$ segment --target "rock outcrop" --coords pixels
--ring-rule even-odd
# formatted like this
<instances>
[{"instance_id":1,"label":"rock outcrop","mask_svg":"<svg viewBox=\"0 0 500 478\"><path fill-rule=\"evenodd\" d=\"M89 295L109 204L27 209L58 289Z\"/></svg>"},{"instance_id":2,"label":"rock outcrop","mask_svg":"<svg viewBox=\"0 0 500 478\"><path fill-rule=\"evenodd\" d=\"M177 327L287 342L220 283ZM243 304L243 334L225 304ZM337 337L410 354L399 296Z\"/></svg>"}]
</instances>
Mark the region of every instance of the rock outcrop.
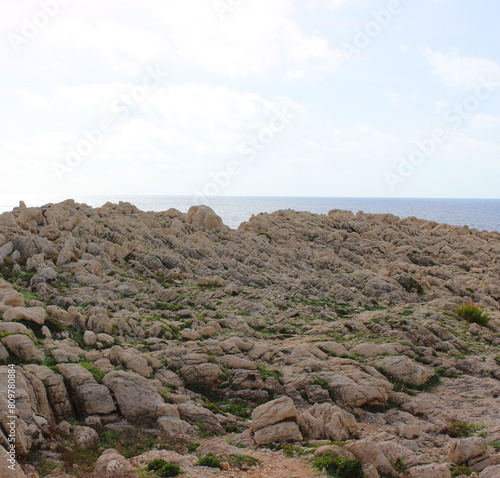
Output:
<instances>
[{"instance_id":1,"label":"rock outcrop","mask_svg":"<svg viewBox=\"0 0 500 478\"><path fill-rule=\"evenodd\" d=\"M212 209L199 205L187 211L142 212L128 202L93 208L70 200L37 208L22 206L0 216L0 454L8 445L8 375L15 369L16 447L19 477L36 478L35 461L65 477L89 474L132 476L149 462L165 457L185 468L187 476L203 476L196 450L220 455L225 467L238 474L235 445L251 448L272 445L307 457L326 453L360 461L366 476L447 478L462 465L488 478L498 475L500 428L498 400L500 393L500 234L409 218L337 211L324 216L290 210L256 215L235 230L227 227ZM470 303L475 316L457 315L457 307ZM281 460L278 451L245 450ZM304 467L296 475L307 476L311 467L306 458L298 458ZM84 455L94 462L71 463Z\"/></svg>"}]
</instances>

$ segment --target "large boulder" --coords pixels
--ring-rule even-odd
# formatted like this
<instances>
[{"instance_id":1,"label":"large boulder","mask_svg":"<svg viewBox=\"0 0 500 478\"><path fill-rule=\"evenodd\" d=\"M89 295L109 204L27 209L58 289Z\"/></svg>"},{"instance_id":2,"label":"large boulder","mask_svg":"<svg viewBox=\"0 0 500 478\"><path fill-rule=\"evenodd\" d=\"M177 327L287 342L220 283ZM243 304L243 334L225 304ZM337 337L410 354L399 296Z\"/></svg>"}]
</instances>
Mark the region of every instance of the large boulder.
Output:
<instances>
[{"instance_id":1,"label":"large boulder","mask_svg":"<svg viewBox=\"0 0 500 478\"><path fill-rule=\"evenodd\" d=\"M109 449L104 451L95 464L94 471L96 475L108 478L124 478L132 475L133 471L133 466L121 455L115 449Z\"/></svg>"},{"instance_id":2,"label":"large boulder","mask_svg":"<svg viewBox=\"0 0 500 478\"><path fill-rule=\"evenodd\" d=\"M500 477L500 465L494 465L496 466L491 466L482 471L480 475L479 474L479 478L496 478Z\"/></svg>"},{"instance_id":3,"label":"large boulder","mask_svg":"<svg viewBox=\"0 0 500 478\"><path fill-rule=\"evenodd\" d=\"M257 407L252 414L252 430L254 434L254 440L257 445L262 445L272 443L292 442L299 441L303 438L297 423L298 417L297 411L293 402L289 397L282 397Z\"/></svg>"},{"instance_id":4,"label":"large boulder","mask_svg":"<svg viewBox=\"0 0 500 478\"><path fill-rule=\"evenodd\" d=\"M12 334L1 339L2 344L12 353L18 357L24 362L30 363L33 362L43 362L45 359L45 355L43 351L38 348L32 340L32 339L25 335L21 334Z\"/></svg>"},{"instance_id":5,"label":"large boulder","mask_svg":"<svg viewBox=\"0 0 500 478\"><path fill-rule=\"evenodd\" d=\"M9 322L11 321L24 320L36 323L36 324L43 325L47 316L47 313L44 308L40 307L34 307L30 308L24 307L15 307L4 312L4 320Z\"/></svg>"},{"instance_id":6,"label":"large boulder","mask_svg":"<svg viewBox=\"0 0 500 478\"><path fill-rule=\"evenodd\" d=\"M313 439L326 439L334 441L344 441L351 438L356 434L358 427L355 417L349 413L336 406L325 403L323 404L316 404L308 410L299 415L299 420L300 430L306 436Z\"/></svg>"},{"instance_id":7,"label":"large boulder","mask_svg":"<svg viewBox=\"0 0 500 478\"><path fill-rule=\"evenodd\" d=\"M453 478L449 466L445 464L428 464L415 467L410 470L410 478ZM493 478L497 475L493 475L489 478Z\"/></svg>"},{"instance_id":8,"label":"large boulder","mask_svg":"<svg viewBox=\"0 0 500 478\"><path fill-rule=\"evenodd\" d=\"M173 416L162 416L157 419L157 424L158 428L162 429L164 433L166 439L176 440L194 438L197 434L196 429L192 425L185 421Z\"/></svg>"},{"instance_id":9,"label":"large boulder","mask_svg":"<svg viewBox=\"0 0 500 478\"><path fill-rule=\"evenodd\" d=\"M388 403L393 386L384 376L373 369L368 373L350 364L346 371L332 372L321 372L316 375L321 378L327 381L329 387L335 398L335 401L339 403L344 407L361 407L366 406L385 407Z\"/></svg>"},{"instance_id":10,"label":"large boulder","mask_svg":"<svg viewBox=\"0 0 500 478\"><path fill-rule=\"evenodd\" d=\"M202 385L212 387L221 383L221 377L223 374L223 370L217 364L209 363L205 363L203 364L187 365L181 368L180 374L185 383L190 384Z\"/></svg>"},{"instance_id":11,"label":"large boulder","mask_svg":"<svg viewBox=\"0 0 500 478\"><path fill-rule=\"evenodd\" d=\"M430 378L434 376L434 370L430 368L420 364L406 356L392 356L381 359L376 364L381 367L383 371L391 376L411 385L420 386L427 382Z\"/></svg>"},{"instance_id":12,"label":"large boulder","mask_svg":"<svg viewBox=\"0 0 500 478\"><path fill-rule=\"evenodd\" d=\"M109 389L105 386L97 383L93 376L88 370L77 364L59 364L58 368L62 375L67 388L77 411L81 418L90 415L107 415L117 411Z\"/></svg>"},{"instance_id":13,"label":"large boulder","mask_svg":"<svg viewBox=\"0 0 500 478\"><path fill-rule=\"evenodd\" d=\"M466 464L470 460L484 454L487 450L487 443L482 437L470 437L453 442L448 451L447 460L458 465Z\"/></svg>"},{"instance_id":14,"label":"large boulder","mask_svg":"<svg viewBox=\"0 0 500 478\"><path fill-rule=\"evenodd\" d=\"M120 412L129 422L154 425L159 417L166 416L172 416L179 419L179 414L176 407L166 403L152 385L150 381L139 375L133 372L115 371L107 374L103 379L103 384L111 390L116 400Z\"/></svg>"},{"instance_id":15,"label":"large boulder","mask_svg":"<svg viewBox=\"0 0 500 478\"><path fill-rule=\"evenodd\" d=\"M394 469L381 447L377 444L366 439L365 439L346 445L344 448L351 453L365 465L374 465L379 473L393 476L394 472Z\"/></svg>"},{"instance_id":16,"label":"large boulder","mask_svg":"<svg viewBox=\"0 0 500 478\"><path fill-rule=\"evenodd\" d=\"M187 216L187 223L196 226L203 227L206 229L215 229L224 226L222 219L213 211L210 207L201 205L202 206L194 206L189 209Z\"/></svg>"}]
</instances>

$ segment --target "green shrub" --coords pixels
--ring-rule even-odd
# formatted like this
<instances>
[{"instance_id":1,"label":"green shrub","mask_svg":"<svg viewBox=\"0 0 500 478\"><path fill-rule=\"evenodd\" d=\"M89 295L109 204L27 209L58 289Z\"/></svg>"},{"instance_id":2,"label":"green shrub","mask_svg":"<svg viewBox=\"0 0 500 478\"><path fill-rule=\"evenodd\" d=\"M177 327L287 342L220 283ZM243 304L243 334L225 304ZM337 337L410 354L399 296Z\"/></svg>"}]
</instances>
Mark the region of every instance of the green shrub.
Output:
<instances>
[{"instance_id":1,"label":"green shrub","mask_svg":"<svg viewBox=\"0 0 500 478\"><path fill-rule=\"evenodd\" d=\"M456 466L458 467L453 467L451 470L452 477L457 477L463 475L469 476L473 473L472 469L466 466Z\"/></svg>"},{"instance_id":2,"label":"green shrub","mask_svg":"<svg viewBox=\"0 0 500 478\"><path fill-rule=\"evenodd\" d=\"M199 459L198 466L202 466L214 468L221 468L221 459L216 455L212 453L211 453Z\"/></svg>"},{"instance_id":3,"label":"green shrub","mask_svg":"<svg viewBox=\"0 0 500 478\"><path fill-rule=\"evenodd\" d=\"M57 469L60 465L59 463L52 462L45 459L42 459L37 462L36 467L37 471L39 472L41 476L45 476L52 473L53 471Z\"/></svg>"},{"instance_id":4,"label":"green shrub","mask_svg":"<svg viewBox=\"0 0 500 478\"><path fill-rule=\"evenodd\" d=\"M260 465L260 461L253 457L247 455L239 454L231 454L228 459L229 464L233 467L241 469L244 468L258 466Z\"/></svg>"},{"instance_id":5,"label":"green shrub","mask_svg":"<svg viewBox=\"0 0 500 478\"><path fill-rule=\"evenodd\" d=\"M313 466L319 470L324 471L329 476L333 478L364 478L365 476L363 470L361 461L357 459L349 459L333 454L324 454L313 459Z\"/></svg>"},{"instance_id":6,"label":"green shrub","mask_svg":"<svg viewBox=\"0 0 500 478\"><path fill-rule=\"evenodd\" d=\"M51 316L48 316L45 320L45 324L49 329L51 332L55 333L59 333L68 331L68 328L62 322L55 318Z\"/></svg>"},{"instance_id":7,"label":"green shrub","mask_svg":"<svg viewBox=\"0 0 500 478\"><path fill-rule=\"evenodd\" d=\"M198 429L198 437L202 439L210 438L216 436L220 436L221 434L220 432L213 430L205 423L197 423L196 425Z\"/></svg>"},{"instance_id":8,"label":"green shrub","mask_svg":"<svg viewBox=\"0 0 500 478\"><path fill-rule=\"evenodd\" d=\"M455 438L466 438L471 436L478 430L482 428L481 426L467 423L462 421L455 421L448 424L448 428L447 432L450 437Z\"/></svg>"},{"instance_id":9,"label":"green shrub","mask_svg":"<svg viewBox=\"0 0 500 478\"><path fill-rule=\"evenodd\" d=\"M148 432L141 428L133 427L120 431L103 431L99 432L100 439L99 446L105 449L112 448L116 450L127 459L144 453L156 447L164 448L162 442L159 443L157 434L148 433Z\"/></svg>"},{"instance_id":10,"label":"green shrub","mask_svg":"<svg viewBox=\"0 0 500 478\"><path fill-rule=\"evenodd\" d=\"M227 423L223 425L224 430L228 433L241 433L243 430L235 424L233 423Z\"/></svg>"},{"instance_id":11,"label":"green shrub","mask_svg":"<svg viewBox=\"0 0 500 478\"><path fill-rule=\"evenodd\" d=\"M470 323L475 323L482 326L487 326L490 319L489 315L485 312L483 308L471 302L469 303L463 304L457 307L455 311L457 315L465 320Z\"/></svg>"},{"instance_id":12,"label":"green shrub","mask_svg":"<svg viewBox=\"0 0 500 478\"><path fill-rule=\"evenodd\" d=\"M155 471L156 475L162 478L175 477L181 474L181 469L178 464L161 459L156 459L149 463L148 467L147 467L149 471Z\"/></svg>"},{"instance_id":13,"label":"green shrub","mask_svg":"<svg viewBox=\"0 0 500 478\"><path fill-rule=\"evenodd\" d=\"M319 386L324 389L329 391L330 390L330 386L327 380L324 379L316 376L313 378L313 382L314 384Z\"/></svg>"},{"instance_id":14,"label":"green shrub","mask_svg":"<svg viewBox=\"0 0 500 478\"><path fill-rule=\"evenodd\" d=\"M226 412L243 419L249 419L251 416L251 412L247 403L241 402L243 403L231 403L224 408Z\"/></svg>"},{"instance_id":15,"label":"green shrub","mask_svg":"<svg viewBox=\"0 0 500 478\"><path fill-rule=\"evenodd\" d=\"M102 383L102 380L107 373L107 372L103 371L96 367L91 364L91 363L83 361L78 364L81 366L90 372L91 372L95 379L98 383Z\"/></svg>"},{"instance_id":16,"label":"green shrub","mask_svg":"<svg viewBox=\"0 0 500 478\"><path fill-rule=\"evenodd\" d=\"M283 384L282 373L280 370L266 368L264 365L257 365L257 369L261 377L264 381L270 378L276 379L280 384Z\"/></svg>"},{"instance_id":17,"label":"green shrub","mask_svg":"<svg viewBox=\"0 0 500 478\"><path fill-rule=\"evenodd\" d=\"M193 453L202 445L198 442L197 442L189 441L191 442L187 442L186 446L189 453Z\"/></svg>"},{"instance_id":18,"label":"green shrub","mask_svg":"<svg viewBox=\"0 0 500 478\"><path fill-rule=\"evenodd\" d=\"M162 459L155 459L149 463L147 467L148 470L151 471L155 471L155 472L161 469L164 465L168 463L166 460Z\"/></svg>"}]
</instances>

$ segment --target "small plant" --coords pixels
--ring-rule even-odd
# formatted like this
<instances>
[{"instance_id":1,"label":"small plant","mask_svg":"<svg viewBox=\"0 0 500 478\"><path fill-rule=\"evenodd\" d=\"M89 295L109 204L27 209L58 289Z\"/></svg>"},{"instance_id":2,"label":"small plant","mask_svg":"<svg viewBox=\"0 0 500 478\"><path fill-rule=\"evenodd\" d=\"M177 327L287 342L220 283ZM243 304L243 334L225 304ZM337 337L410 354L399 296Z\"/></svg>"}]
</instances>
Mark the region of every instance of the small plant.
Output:
<instances>
[{"instance_id":1,"label":"small plant","mask_svg":"<svg viewBox=\"0 0 500 478\"><path fill-rule=\"evenodd\" d=\"M253 457L247 455L239 454L231 454L228 459L229 464L234 468L245 469L250 467L259 466L261 464L259 460Z\"/></svg>"},{"instance_id":2,"label":"small plant","mask_svg":"<svg viewBox=\"0 0 500 478\"><path fill-rule=\"evenodd\" d=\"M282 377L282 372L278 370L267 369L265 366L261 365L257 365L257 369L261 377L264 381L270 378L276 379L280 384L284 384Z\"/></svg>"},{"instance_id":3,"label":"small plant","mask_svg":"<svg viewBox=\"0 0 500 478\"><path fill-rule=\"evenodd\" d=\"M487 312L485 312L483 308L471 302L469 303L463 304L457 307L455 311L457 315L465 320L470 323L475 323L482 326L487 326L489 322L490 318Z\"/></svg>"},{"instance_id":4,"label":"small plant","mask_svg":"<svg viewBox=\"0 0 500 478\"><path fill-rule=\"evenodd\" d=\"M494 447L496 451L500 450L500 439L499 441L489 442L488 445Z\"/></svg>"},{"instance_id":5,"label":"small plant","mask_svg":"<svg viewBox=\"0 0 500 478\"><path fill-rule=\"evenodd\" d=\"M243 403L230 403L225 409L226 412L243 419L249 419L251 416L251 412L247 403L241 402Z\"/></svg>"},{"instance_id":6,"label":"small plant","mask_svg":"<svg viewBox=\"0 0 500 478\"><path fill-rule=\"evenodd\" d=\"M198 437L202 439L210 438L216 436L220 436L221 434L220 432L210 429L208 425L205 423L197 423L196 425L198 429Z\"/></svg>"},{"instance_id":7,"label":"small plant","mask_svg":"<svg viewBox=\"0 0 500 478\"><path fill-rule=\"evenodd\" d=\"M395 469L399 472L404 474L408 473L408 468L404 461L400 458L398 458L394 466Z\"/></svg>"},{"instance_id":8,"label":"small plant","mask_svg":"<svg viewBox=\"0 0 500 478\"><path fill-rule=\"evenodd\" d=\"M258 232L257 235L260 236L264 236L268 238L271 242L273 241L272 237L269 233L265 232Z\"/></svg>"},{"instance_id":9,"label":"small plant","mask_svg":"<svg viewBox=\"0 0 500 478\"><path fill-rule=\"evenodd\" d=\"M324 389L329 391L330 390L330 386L327 380L324 379L316 376L313 378L313 382L314 384L319 386Z\"/></svg>"},{"instance_id":10,"label":"small plant","mask_svg":"<svg viewBox=\"0 0 500 478\"><path fill-rule=\"evenodd\" d=\"M96 367L91 364L91 363L83 361L78 364L81 366L90 372L91 372L95 379L98 383L102 383L102 379L103 379L107 372L103 371Z\"/></svg>"},{"instance_id":11,"label":"small plant","mask_svg":"<svg viewBox=\"0 0 500 478\"><path fill-rule=\"evenodd\" d=\"M198 466L203 466L213 468L221 468L221 459L216 455L212 453L209 454L199 459Z\"/></svg>"},{"instance_id":12,"label":"small plant","mask_svg":"<svg viewBox=\"0 0 500 478\"><path fill-rule=\"evenodd\" d=\"M228 433L241 433L242 431L242 429L235 424L233 423L227 423L223 425L224 430Z\"/></svg>"},{"instance_id":13,"label":"small plant","mask_svg":"<svg viewBox=\"0 0 500 478\"><path fill-rule=\"evenodd\" d=\"M467 423L462 421L455 421L448 424L448 435L453 438L466 438L471 436L478 430L482 428L480 425L476 425Z\"/></svg>"},{"instance_id":14,"label":"small plant","mask_svg":"<svg viewBox=\"0 0 500 478\"><path fill-rule=\"evenodd\" d=\"M349 459L330 453L328 454L321 455L313 459L313 466L319 470L325 472L329 477L336 478L365 478L361 461L357 459Z\"/></svg>"},{"instance_id":15,"label":"small plant","mask_svg":"<svg viewBox=\"0 0 500 478\"><path fill-rule=\"evenodd\" d=\"M155 459L149 463L147 469L150 471L155 471L156 475L162 478L175 477L181 474L181 470L180 466L176 463L170 462L165 461L167 460L159 459Z\"/></svg>"},{"instance_id":16,"label":"small plant","mask_svg":"<svg viewBox=\"0 0 500 478\"><path fill-rule=\"evenodd\" d=\"M42 459L37 463L36 467L41 476L45 476L52 473L52 472L60 466L60 464L43 459Z\"/></svg>"},{"instance_id":17,"label":"small plant","mask_svg":"<svg viewBox=\"0 0 500 478\"><path fill-rule=\"evenodd\" d=\"M202 445L198 442L197 442L189 441L191 442L187 442L186 446L189 453L193 453Z\"/></svg>"},{"instance_id":18,"label":"small plant","mask_svg":"<svg viewBox=\"0 0 500 478\"><path fill-rule=\"evenodd\" d=\"M472 469L466 466L456 466L458 467L454 467L451 469L451 473L452 477L457 477L463 475L469 476L473 473Z\"/></svg>"}]
</instances>

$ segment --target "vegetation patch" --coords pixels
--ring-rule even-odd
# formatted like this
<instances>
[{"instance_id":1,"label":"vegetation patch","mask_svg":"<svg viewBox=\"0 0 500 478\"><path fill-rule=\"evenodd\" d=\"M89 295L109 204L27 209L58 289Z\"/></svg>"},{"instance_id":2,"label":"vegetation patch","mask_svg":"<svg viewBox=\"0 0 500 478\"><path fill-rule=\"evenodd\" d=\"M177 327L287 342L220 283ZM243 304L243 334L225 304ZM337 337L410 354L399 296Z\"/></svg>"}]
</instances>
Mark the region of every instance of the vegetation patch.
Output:
<instances>
[{"instance_id":1,"label":"vegetation patch","mask_svg":"<svg viewBox=\"0 0 500 478\"><path fill-rule=\"evenodd\" d=\"M365 478L361 461L357 459L349 459L333 454L324 454L313 459L313 466L319 470L325 473L332 478Z\"/></svg>"},{"instance_id":2,"label":"vegetation patch","mask_svg":"<svg viewBox=\"0 0 500 478\"><path fill-rule=\"evenodd\" d=\"M220 457L212 453L209 454L199 459L198 466L203 466L213 468L221 468L221 461Z\"/></svg>"},{"instance_id":3,"label":"vegetation patch","mask_svg":"<svg viewBox=\"0 0 500 478\"><path fill-rule=\"evenodd\" d=\"M456 308L455 312L459 317L464 319L470 323L475 323L482 326L487 326L490 320L489 314L480 306L471 302L469 303L463 304Z\"/></svg>"},{"instance_id":4,"label":"vegetation patch","mask_svg":"<svg viewBox=\"0 0 500 478\"><path fill-rule=\"evenodd\" d=\"M455 438L465 438L473 436L476 432L484 427L481 425L471 424L461 421L449 422L448 426L447 433L450 437Z\"/></svg>"},{"instance_id":5,"label":"vegetation patch","mask_svg":"<svg viewBox=\"0 0 500 478\"><path fill-rule=\"evenodd\" d=\"M98 383L102 383L102 380L107 373L107 372L101 370L90 363L88 362L83 361L78 364L81 366L90 372L91 372L94 378Z\"/></svg>"},{"instance_id":6,"label":"vegetation patch","mask_svg":"<svg viewBox=\"0 0 500 478\"><path fill-rule=\"evenodd\" d=\"M247 469L251 467L260 466L261 462L257 459L253 457L247 455L241 454L231 454L228 459L230 466L241 469Z\"/></svg>"},{"instance_id":7,"label":"vegetation patch","mask_svg":"<svg viewBox=\"0 0 500 478\"><path fill-rule=\"evenodd\" d=\"M459 466L451 468L451 473L452 477L456 477L464 475L469 476L473 473L474 470L466 466Z\"/></svg>"},{"instance_id":8,"label":"vegetation patch","mask_svg":"<svg viewBox=\"0 0 500 478\"><path fill-rule=\"evenodd\" d=\"M278 370L274 369L269 369L262 365L257 365L257 369L261 377L264 381L270 378L276 379L280 384L284 384L282 377L282 372Z\"/></svg>"},{"instance_id":9,"label":"vegetation patch","mask_svg":"<svg viewBox=\"0 0 500 478\"><path fill-rule=\"evenodd\" d=\"M162 478L169 477L175 477L181 474L182 471L180 466L176 463L171 462L161 459L155 459L149 463L147 469L154 472L157 476Z\"/></svg>"}]
</instances>

